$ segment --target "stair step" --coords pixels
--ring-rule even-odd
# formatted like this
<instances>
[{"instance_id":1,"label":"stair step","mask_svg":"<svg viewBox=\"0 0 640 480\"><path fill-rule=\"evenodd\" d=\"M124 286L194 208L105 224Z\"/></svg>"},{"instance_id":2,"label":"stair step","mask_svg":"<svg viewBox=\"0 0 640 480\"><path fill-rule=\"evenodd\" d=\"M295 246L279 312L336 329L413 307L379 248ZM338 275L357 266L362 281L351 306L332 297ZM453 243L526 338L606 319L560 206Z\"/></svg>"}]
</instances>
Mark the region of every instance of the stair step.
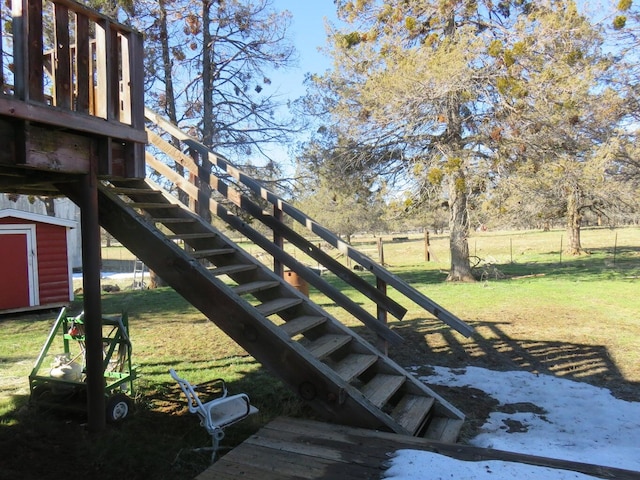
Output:
<instances>
[{"instance_id":1,"label":"stair step","mask_svg":"<svg viewBox=\"0 0 640 480\"><path fill-rule=\"evenodd\" d=\"M115 187L111 187L111 190L118 194L131 195L129 194L144 195L162 195L162 191L146 188L124 187L117 187L113 186Z\"/></svg>"},{"instance_id":2,"label":"stair step","mask_svg":"<svg viewBox=\"0 0 640 480\"><path fill-rule=\"evenodd\" d=\"M351 382L352 380L360 375L376 362L378 359L377 355L361 354L352 353L347 356L337 364L335 370L337 374L347 382Z\"/></svg>"},{"instance_id":3,"label":"stair step","mask_svg":"<svg viewBox=\"0 0 640 480\"><path fill-rule=\"evenodd\" d=\"M169 235L166 235L166 238L173 240L199 239L204 238L212 238L217 237L217 234L212 232L198 232L194 233L185 233Z\"/></svg>"},{"instance_id":4,"label":"stair step","mask_svg":"<svg viewBox=\"0 0 640 480\"><path fill-rule=\"evenodd\" d=\"M145 210L154 209L174 209L181 208L181 206L177 204L170 203L150 202L131 202L126 204L132 208L147 209Z\"/></svg>"},{"instance_id":5,"label":"stair step","mask_svg":"<svg viewBox=\"0 0 640 480\"><path fill-rule=\"evenodd\" d=\"M411 434L414 435L421 429L428 417L428 415L436 400L432 397L413 395L405 395L400 401L394 409L391 415L397 422Z\"/></svg>"},{"instance_id":6,"label":"stair step","mask_svg":"<svg viewBox=\"0 0 640 480\"><path fill-rule=\"evenodd\" d=\"M228 247L230 248L222 248L202 250L195 251L190 253L191 256L195 258L204 258L216 256L221 255L232 254L236 252L235 248Z\"/></svg>"},{"instance_id":7,"label":"stair step","mask_svg":"<svg viewBox=\"0 0 640 480\"><path fill-rule=\"evenodd\" d=\"M254 270L258 267L253 264L233 264L231 265L225 265L225 266L209 268L210 273L215 276L226 275L248 271Z\"/></svg>"},{"instance_id":8,"label":"stair step","mask_svg":"<svg viewBox=\"0 0 640 480\"><path fill-rule=\"evenodd\" d=\"M307 347L311 354L320 359L324 358L337 350L351 341L352 337L348 335L332 334L327 334L311 342Z\"/></svg>"},{"instance_id":9,"label":"stair step","mask_svg":"<svg viewBox=\"0 0 640 480\"><path fill-rule=\"evenodd\" d=\"M305 315L305 316L298 317L288 321L280 327L291 337L293 337L297 335L313 328L327 321L326 317L320 316Z\"/></svg>"},{"instance_id":10,"label":"stair step","mask_svg":"<svg viewBox=\"0 0 640 480\"><path fill-rule=\"evenodd\" d=\"M154 223L171 224L179 224L194 223L197 221L191 218L173 217L155 217L151 219Z\"/></svg>"},{"instance_id":11,"label":"stair step","mask_svg":"<svg viewBox=\"0 0 640 480\"><path fill-rule=\"evenodd\" d=\"M440 417L436 417L431 420L424 436L424 438L441 441L441 442L454 443L457 441L459 434L465 420L454 418Z\"/></svg>"},{"instance_id":12,"label":"stair step","mask_svg":"<svg viewBox=\"0 0 640 480\"><path fill-rule=\"evenodd\" d=\"M378 374L363 387L361 391L366 398L373 404L378 407L382 407L402 385L406 381L405 377L400 375Z\"/></svg>"},{"instance_id":13,"label":"stair step","mask_svg":"<svg viewBox=\"0 0 640 480\"><path fill-rule=\"evenodd\" d=\"M275 280L271 281L266 281L256 281L248 283L235 286L233 289L236 294L241 295L262 291L279 286L281 283Z\"/></svg>"},{"instance_id":14,"label":"stair step","mask_svg":"<svg viewBox=\"0 0 640 480\"><path fill-rule=\"evenodd\" d=\"M299 298L278 298L261 304L255 307L263 316L268 316L273 314L301 304L303 300Z\"/></svg>"}]
</instances>

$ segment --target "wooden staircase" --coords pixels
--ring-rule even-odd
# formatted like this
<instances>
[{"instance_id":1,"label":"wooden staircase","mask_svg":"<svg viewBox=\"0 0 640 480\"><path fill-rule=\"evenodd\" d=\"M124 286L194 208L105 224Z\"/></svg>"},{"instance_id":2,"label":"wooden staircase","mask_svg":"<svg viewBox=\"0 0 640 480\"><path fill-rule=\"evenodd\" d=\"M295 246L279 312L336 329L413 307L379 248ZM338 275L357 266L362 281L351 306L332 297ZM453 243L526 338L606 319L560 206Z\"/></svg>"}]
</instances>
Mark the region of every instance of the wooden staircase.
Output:
<instances>
[{"instance_id":1,"label":"wooden staircase","mask_svg":"<svg viewBox=\"0 0 640 480\"><path fill-rule=\"evenodd\" d=\"M179 293L254 357L292 388L322 416L333 422L418 436L451 442L456 440L464 419L462 413L317 305L260 262L236 245L219 231L183 206L172 196L150 181L128 179L101 183L98 193L99 219L102 226ZM399 337L380 322L376 322L376 333L389 341L397 342ZM339 294L322 286L322 278L309 270L305 275L334 296Z\"/></svg>"}]
</instances>

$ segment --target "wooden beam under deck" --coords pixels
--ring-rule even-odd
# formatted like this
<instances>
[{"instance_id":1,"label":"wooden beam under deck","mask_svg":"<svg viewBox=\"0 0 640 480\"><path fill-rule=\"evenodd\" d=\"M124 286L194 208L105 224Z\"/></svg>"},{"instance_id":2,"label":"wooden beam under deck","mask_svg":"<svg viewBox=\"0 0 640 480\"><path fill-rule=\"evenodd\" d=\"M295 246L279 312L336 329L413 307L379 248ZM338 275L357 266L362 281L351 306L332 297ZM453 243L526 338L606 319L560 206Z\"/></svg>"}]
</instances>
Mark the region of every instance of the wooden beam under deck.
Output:
<instances>
[{"instance_id":1,"label":"wooden beam under deck","mask_svg":"<svg viewBox=\"0 0 640 480\"><path fill-rule=\"evenodd\" d=\"M137 129L122 123L110 121L97 117L78 113L45 105L29 103L9 97L0 96L0 117L10 118L46 124L98 136L112 137L122 141L128 141L143 144L147 144L147 133L142 129Z\"/></svg>"},{"instance_id":2,"label":"wooden beam under deck","mask_svg":"<svg viewBox=\"0 0 640 480\"><path fill-rule=\"evenodd\" d=\"M47 191L55 192L51 185L55 182L60 182L60 174L76 175L89 173L92 164L98 166L97 174L102 178L124 177L129 178L144 177L144 163L138 160L144 157L144 144L123 141L45 124L13 120L0 117L0 140L4 146L0 151L0 187L7 187L0 190L9 193L36 193L42 195Z\"/></svg>"}]
</instances>

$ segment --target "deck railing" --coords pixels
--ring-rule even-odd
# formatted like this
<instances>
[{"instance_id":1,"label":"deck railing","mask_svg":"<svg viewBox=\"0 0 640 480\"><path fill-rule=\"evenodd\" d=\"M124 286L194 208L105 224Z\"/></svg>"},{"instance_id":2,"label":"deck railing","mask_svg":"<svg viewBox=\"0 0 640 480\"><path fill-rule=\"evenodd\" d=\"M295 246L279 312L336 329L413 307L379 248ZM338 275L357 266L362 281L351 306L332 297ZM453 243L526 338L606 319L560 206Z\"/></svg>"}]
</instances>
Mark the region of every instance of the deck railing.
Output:
<instances>
[{"instance_id":1,"label":"deck railing","mask_svg":"<svg viewBox=\"0 0 640 480\"><path fill-rule=\"evenodd\" d=\"M44 123L55 124L60 122L60 110L80 115L64 117L64 121L73 123L69 127L83 130L82 118L87 116L111 122L115 125L144 132L144 102L143 41L140 33L71 0L12 0L11 18L0 18L4 25L0 32L0 73L1 91L6 99L11 97L31 105L55 107L51 114L38 110L38 118L31 119L28 109L12 112L15 116ZM119 138L144 141L144 136L127 133L122 129L113 128L103 133ZM93 132L93 124L83 128Z\"/></svg>"}]
</instances>

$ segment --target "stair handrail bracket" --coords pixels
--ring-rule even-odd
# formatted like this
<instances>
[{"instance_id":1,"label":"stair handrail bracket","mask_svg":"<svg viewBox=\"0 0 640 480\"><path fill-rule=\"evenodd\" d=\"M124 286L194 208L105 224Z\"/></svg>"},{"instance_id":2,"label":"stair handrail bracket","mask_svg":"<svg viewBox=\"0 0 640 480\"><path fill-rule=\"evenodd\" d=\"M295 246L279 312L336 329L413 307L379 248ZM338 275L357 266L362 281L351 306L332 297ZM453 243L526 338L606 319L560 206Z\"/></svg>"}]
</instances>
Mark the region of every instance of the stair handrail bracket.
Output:
<instances>
[{"instance_id":1,"label":"stair handrail bracket","mask_svg":"<svg viewBox=\"0 0 640 480\"><path fill-rule=\"evenodd\" d=\"M207 159L227 176L241 184L253 193L271 204L276 209L284 213L335 248L342 254L358 263L375 276L378 282L391 287L419 306L423 308L461 334L466 337L471 336L475 329L400 278L355 249L278 195L264 187L262 183L254 179L234 166L225 158L211 151L205 146L188 135L173 124L147 108L144 113L147 120L168 134L187 145L191 151L198 153L202 159ZM278 222L285 224L272 215L262 215L246 209L250 202L245 197L238 200L242 195L236 190L232 190L223 179L218 178L210 184L239 207L251 214L271 228ZM381 307L400 319L407 309L392 311L388 304L381 305L380 297L391 300L385 293L381 293L366 295L372 299ZM295 245L296 239L283 227L276 232ZM153 137L149 130L151 141L159 136ZM361 288L352 283L357 289Z\"/></svg>"}]
</instances>

